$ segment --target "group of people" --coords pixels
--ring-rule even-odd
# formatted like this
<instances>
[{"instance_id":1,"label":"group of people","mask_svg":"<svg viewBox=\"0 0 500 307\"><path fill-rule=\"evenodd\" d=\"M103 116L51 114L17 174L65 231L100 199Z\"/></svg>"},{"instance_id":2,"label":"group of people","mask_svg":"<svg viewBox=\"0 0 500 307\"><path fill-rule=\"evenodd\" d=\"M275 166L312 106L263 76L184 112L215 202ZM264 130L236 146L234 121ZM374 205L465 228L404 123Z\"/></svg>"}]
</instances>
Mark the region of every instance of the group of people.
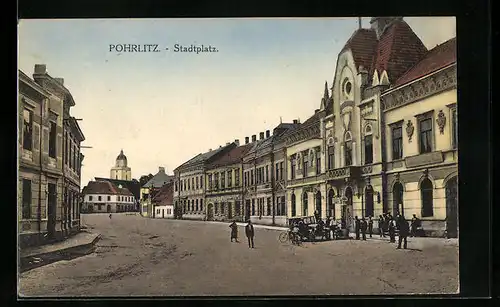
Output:
<instances>
[{"instance_id":1,"label":"group of people","mask_svg":"<svg viewBox=\"0 0 500 307\"><path fill-rule=\"evenodd\" d=\"M245 232L248 242L249 249L250 248L254 248L254 236L255 232L254 231L254 227L250 220L248 220L246 225L245 228ZM232 241L239 243L238 238L238 226L237 224L234 220L229 226L231 229L231 242L234 242Z\"/></svg>"}]
</instances>

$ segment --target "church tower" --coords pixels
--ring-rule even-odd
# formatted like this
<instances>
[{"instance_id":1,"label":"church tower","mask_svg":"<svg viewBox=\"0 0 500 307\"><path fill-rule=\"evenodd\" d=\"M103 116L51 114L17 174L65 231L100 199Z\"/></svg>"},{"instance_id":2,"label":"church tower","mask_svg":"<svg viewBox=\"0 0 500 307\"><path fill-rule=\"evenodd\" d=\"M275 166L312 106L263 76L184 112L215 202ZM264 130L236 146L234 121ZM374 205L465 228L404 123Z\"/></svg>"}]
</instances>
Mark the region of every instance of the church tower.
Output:
<instances>
[{"instance_id":1,"label":"church tower","mask_svg":"<svg viewBox=\"0 0 500 307\"><path fill-rule=\"evenodd\" d=\"M129 181L133 179L131 179L131 169L127 164L127 158L124 154L122 149L119 155L117 156L115 166L111 168L110 175L110 179L127 180Z\"/></svg>"}]
</instances>

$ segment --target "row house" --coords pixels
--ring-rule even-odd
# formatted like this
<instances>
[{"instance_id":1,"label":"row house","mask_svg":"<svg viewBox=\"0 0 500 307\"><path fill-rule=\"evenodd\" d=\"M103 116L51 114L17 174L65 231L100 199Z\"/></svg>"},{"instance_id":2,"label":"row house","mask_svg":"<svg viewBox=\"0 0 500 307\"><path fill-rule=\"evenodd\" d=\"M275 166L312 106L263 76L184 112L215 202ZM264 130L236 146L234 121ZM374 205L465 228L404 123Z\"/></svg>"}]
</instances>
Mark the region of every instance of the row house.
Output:
<instances>
[{"instance_id":1,"label":"row house","mask_svg":"<svg viewBox=\"0 0 500 307\"><path fill-rule=\"evenodd\" d=\"M135 203L135 198L132 192L130 192L126 186L120 184L116 185L109 181L101 180L103 181L91 181L82 189L83 201L81 211L87 213L107 213L128 212L133 210Z\"/></svg>"},{"instance_id":2,"label":"row house","mask_svg":"<svg viewBox=\"0 0 500 307\"><path fill-rule=\"evenodd\" d=\"M153 209L152 198L156 190L156 192L160 189L165 185L174 181L174 176L166 174L164 167L159 167L158 171L150 180L140 187L140 199L141 215L146 216L153 216Z\"/></svg>"},{"instance_id":3,"label":"row house","mask_svg":"<svg viewBox=\"0 0 500 307\"><path fill-rule=\"evenodd\" d=\"M206 166L206 190L205 194L206 212L206 220L226 221L233 220L242 221L244 220L242 203L243 187L242 173L243 174L242 158L253 144L247 144L235 147L218 157ZM239 145L239 140L235 140L236 145Z\"/></svg>"},{"instance_id":4,"label":"row house","mask_svg":"<svg viewBox=\"0 0 500 307\"><path fill-rule=\"evenodd\" d=\"M201 153L191 159L178 167L174 171L174 214L176 218L200 220L206 219L205 206L204 207L205 195L205 171L206 165L210 163L218 157L237 146L237 144L233 142L214 150L210 150L205 153Z\"/></svg>"},{"instance_id":5,"label":"row house","mask_svg":"<svg viewBox=\"0 0 500 307\"><path fill-rule=\"evenodd\" d=\"M70 116L70 107L75 105L72 95L64 85L63 79L51 77L47 72L45 65L35 65L35 70L32 79L19 70L19 201L19 222L20 246L42 244L44 239L59 239L79 231L80 221L79 209L81 163L83 156L80 152L80 143L85 139L75 119Z\"/></svg>"},{"instance_id":6,"label":"row house","mask_svg":"<svg viewBox=\"0 0 500 307\"><path fill-rule=\"evenodd\" d=\"M153 218L167 218L171 219L174 218L174 204L173 200L174 184L173 180L163 185L157 192L153 198L152 196L151 202L153 206L152 215Z\"/></svg>"}]
</instances>

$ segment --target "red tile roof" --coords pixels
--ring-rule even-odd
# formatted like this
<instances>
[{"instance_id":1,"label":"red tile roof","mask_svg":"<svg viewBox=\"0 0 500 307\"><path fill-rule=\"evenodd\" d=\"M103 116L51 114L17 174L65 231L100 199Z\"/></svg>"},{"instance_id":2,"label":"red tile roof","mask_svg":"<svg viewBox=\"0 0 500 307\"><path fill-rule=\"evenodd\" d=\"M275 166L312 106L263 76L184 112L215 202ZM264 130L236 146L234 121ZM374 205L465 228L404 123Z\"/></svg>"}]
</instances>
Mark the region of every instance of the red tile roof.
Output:
<instances>
[{"instance_id":1,"label":"red tile roof","mask_svg":"<svg viewBox=\"0 0 500 307\"><path fill-rule=\"evenodd\" d=\"M215 160L206 167L211 169L227 165L234 164L240 162L244 155L252 148L254 144L253 143L249 143L241 146L236 147L222 155Z\"/></svg>"},{"instance_id":2,"label":"red tile roof","mask_svg":"<svg viewBox=\"0 0 500 307\"><path fill-rule=\"evenodd\" d=\"M384 32L380 37L373 60L370 72L370 79L376 69L379 75L386 69L391 84L396 80L422 58L427 52L426 48L419 38L413 31L409 25L404 20L399 20L393 22Z\"/></svg>"},{"instance_id":3,"label":"red tile roof","mask_svg":"<svg viewBox=\"0 0 500 307\"><path fill-rule=\"evenodd\" d=\"M101 194L122 195L133 196L133 194L125 187L120 188L112 183L108 181L90 181L87 186L83 188L82 193L85 194Z\"/></svg>"},{"instance_id":4,"label":"red tile roof","mask_svg":"<svg viewBox=\"0 0 500 307\"><path fill-rule=\"evenodd\" d=\"M174 191L173 186L173 182L169 182L160 188L153 198L152 201L155 205L165 206L166 205L173 205L173 195Z\"/></svg>"},{"instance_id":5,"label":"red tile roof","mask_svg":"<svg viewBox=\"0 0 500 307\"><path fill-rule=\"evenodd\" d=\"M346 43L341 52L350 49L352 53L357 70L361 65L368 70L372 65L373 56L374 56L378 41L375 31L372 29L363 29L363 28L355 31L351 37Z\"/></svg>"},{"instance_id":6,"label":"red tile roof","mask_svg":"<svg viewBox=\"0 0 500 307\"><path fill-rule=\"evenodd\" d=\"M398 86L412 81L429 74L454 63L456 63L456 38L452 38L428 51L424 58L411 68L398 79L394 84L394 86Z\"/></svg>"}]
</instances>

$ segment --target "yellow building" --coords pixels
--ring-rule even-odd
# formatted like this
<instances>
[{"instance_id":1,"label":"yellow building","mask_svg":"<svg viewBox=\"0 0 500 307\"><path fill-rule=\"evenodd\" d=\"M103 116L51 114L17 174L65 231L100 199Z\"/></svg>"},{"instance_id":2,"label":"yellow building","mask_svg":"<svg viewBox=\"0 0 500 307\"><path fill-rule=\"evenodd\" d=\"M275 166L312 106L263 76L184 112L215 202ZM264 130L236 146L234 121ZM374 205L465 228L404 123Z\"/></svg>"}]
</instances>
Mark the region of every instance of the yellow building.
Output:
<instances>
[{"instance_id":1,"label":"yellow building","mask_svg":"<svg viewBox=\"0 0 500 307\"><path fill-rule=\"evenodd\" d=\"M122 149L116 159L115 166L111 168L110 173L110 179L123 180L130 181L132 177L131 174L131 169L128 165L127 157L124 154Z\"/></svg>"}]
</instances>

